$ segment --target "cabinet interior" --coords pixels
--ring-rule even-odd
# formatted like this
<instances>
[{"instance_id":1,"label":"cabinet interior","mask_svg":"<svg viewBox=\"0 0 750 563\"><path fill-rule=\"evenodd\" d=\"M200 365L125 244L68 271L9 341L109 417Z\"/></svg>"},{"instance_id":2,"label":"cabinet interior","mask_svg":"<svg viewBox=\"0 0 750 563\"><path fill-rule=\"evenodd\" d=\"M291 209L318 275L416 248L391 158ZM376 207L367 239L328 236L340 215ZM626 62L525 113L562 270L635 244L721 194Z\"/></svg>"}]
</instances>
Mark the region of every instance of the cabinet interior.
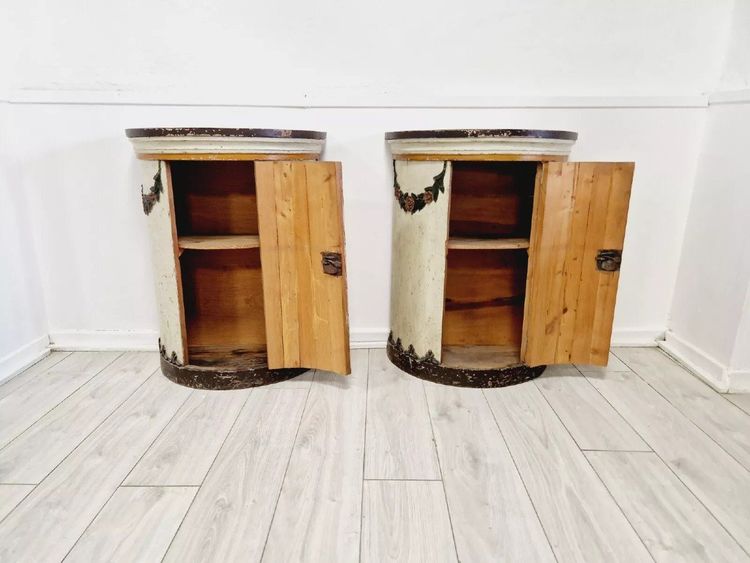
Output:
<instances>
[{"instance_id":1,"label":"cabinet interior","mask_svg":"<svg viewBox=\"0 0 750 563\"><path fill-rule=\"evenodd\" d=\"M442 338L442 365L482 370L519 364L528 258L527 250L530 236L534 186L537 162L454 162L452 176Z\"/></svg>"},{"instance_id":2,"label":"cabinet interior","mask_svg":"<svg viewBox=\"0 0 750 563\"><path fill-rule=\"evenodd\" d=\"M171 177L180 260L181 280L188 358L189 364L209 366L213 365L251 367L265 357L266 345L263 289L258 234L258 220L253 162L232 162L179 161L171 163Z\"/></svg>"}]
</instances>

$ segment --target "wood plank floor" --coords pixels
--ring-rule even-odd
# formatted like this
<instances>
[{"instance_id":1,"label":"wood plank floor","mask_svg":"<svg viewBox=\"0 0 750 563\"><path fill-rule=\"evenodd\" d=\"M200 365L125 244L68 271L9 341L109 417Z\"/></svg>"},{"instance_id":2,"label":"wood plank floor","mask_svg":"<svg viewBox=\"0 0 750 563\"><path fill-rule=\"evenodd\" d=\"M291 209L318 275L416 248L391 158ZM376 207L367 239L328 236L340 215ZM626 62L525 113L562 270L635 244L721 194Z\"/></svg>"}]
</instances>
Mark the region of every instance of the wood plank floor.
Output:
<instances>
[{"instance_id":1,"label":"wood plank floor","mask_svg":"<svg viewBox=\"0 0 750 563\"><path fill-rule=\"evenodd\" d=\"M750 561L750 395L720 395L655 349L614 349L608 368L565 366L550 368L537 380L510 388L485 390L445 387L410 377L389 364L382 349L352 351L352 375L346 378L323 372L309 372L299 379L257 389L219 392L192 390L172 384L159 373L156 353L55 353L0 386L0 561L274 562L368 562L697 561Z\"/></svg>"}]
</instances>

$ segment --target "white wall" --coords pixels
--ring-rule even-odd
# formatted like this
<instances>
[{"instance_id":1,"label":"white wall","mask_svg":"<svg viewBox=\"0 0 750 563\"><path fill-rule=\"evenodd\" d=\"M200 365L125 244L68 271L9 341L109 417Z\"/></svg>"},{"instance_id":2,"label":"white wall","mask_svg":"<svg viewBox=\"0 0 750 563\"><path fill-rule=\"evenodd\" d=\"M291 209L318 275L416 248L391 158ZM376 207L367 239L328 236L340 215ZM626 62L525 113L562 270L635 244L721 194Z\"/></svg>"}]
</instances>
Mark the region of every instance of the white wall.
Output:
<instances>
[{"instance_id":1,"label":"white wall","mask_svg":"<svg viewBox=\"0 0 750 563\"><path fill-rule=\"evenodd\" d=\"M692 369L698 375L720 390L750 391L750 247L748 233L748 220L750 216L750 170L747 165L750 144L747 139L750 128L750 89L720 91L712 95L704 134L686 232L664 348ZM725 88L746 88L750 83L750 0L737 0L721 82Z\"/></svg>"},{"instance_id":2,"label":"white wall","mask_svg":"<svg viewBox=\"0 0 750 563\"><path fill-rule=\"evenodd\" d=\"M9 154L9 138L10 120L8 104L0 103L0 380L14 373L40 357L46 351L48 344L46 318L39 274L31 233L30 212L25 194L17 182L17 170Z\"/></svg>"},{"instance_id":3,"label":"white wall","mask_svg":"<svg viewBox=\"0 0 750 563\"><path fill-rule=\"evenodd\" d=\"M666 328L706 111L706 96L720 78L730 26L731 0L597 2L593 0L476 1L458 6L453 2L360 4L329 0L315 3L181 2L46 2L30 0L5 6L1 24L0 95L12 102L7 120L13 191L24 195L9 208L14 221L30 222L49 331L58 345L88 347L153 345L156 321L147 236L138 196L134 157L122 129L137 126L193 126L282 127L321 129L329 133L325 158L343 161L351 323L355 341L383 341L388 327L391 179L383 132L392 129L456 127L527 127L572 129L581 133L571 158L581 160L633 160L637 163L615 324L616 343L652 343ZM13 310L8 321L13 324L26 310Z\"/></svg>"},{"instance_id":4,"label":"white wall","mask_svg":"<svg viewBox=\"0 0 750 563\"><path fill-rule=\"evenodd\" d=\"M692 95L711 90L718 79L732 0L629 0L625 2L590 0L494 0L413 2L394 0L367 3L338 0L267 2L189 0L184 2L144 0L125 2L74 0L61 2L30 1L6 3L3 10L10 56L13 96L101 93L136 101L235 103L285 104L287 99L325 104L375 98L418 99L450 96L609 95Z\"/></svg>"}]
</instances>

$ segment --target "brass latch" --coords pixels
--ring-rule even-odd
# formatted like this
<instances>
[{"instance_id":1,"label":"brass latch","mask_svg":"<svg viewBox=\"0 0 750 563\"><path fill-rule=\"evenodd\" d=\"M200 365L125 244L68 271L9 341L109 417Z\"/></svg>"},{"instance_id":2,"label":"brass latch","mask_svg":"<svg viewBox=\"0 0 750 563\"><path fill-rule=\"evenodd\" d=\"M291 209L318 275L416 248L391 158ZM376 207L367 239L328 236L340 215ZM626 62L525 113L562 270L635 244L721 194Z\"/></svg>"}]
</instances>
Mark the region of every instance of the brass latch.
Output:
<instances>
[{"instance_id":1,"label":"brass latch","mask_svg":"<svg viewBox=\"0 0 750 563\"><path fill-rule=\"evenodd\" d=\"M342 275L342 271L341 254L336 252L321 252L322 260L323 273L337 277Z\"/></svg>"},{"instance_id":2,"label":"brass latch","mask_svg":"<svg viewBox=\"0 0 750 563\"><path fill-rule=\"evenodd\" d=\"M603 249L598 251L596 258L597 270L610 272L619 271L621 263L621 250L607 249Z\"/></svg>"}]
</instances>

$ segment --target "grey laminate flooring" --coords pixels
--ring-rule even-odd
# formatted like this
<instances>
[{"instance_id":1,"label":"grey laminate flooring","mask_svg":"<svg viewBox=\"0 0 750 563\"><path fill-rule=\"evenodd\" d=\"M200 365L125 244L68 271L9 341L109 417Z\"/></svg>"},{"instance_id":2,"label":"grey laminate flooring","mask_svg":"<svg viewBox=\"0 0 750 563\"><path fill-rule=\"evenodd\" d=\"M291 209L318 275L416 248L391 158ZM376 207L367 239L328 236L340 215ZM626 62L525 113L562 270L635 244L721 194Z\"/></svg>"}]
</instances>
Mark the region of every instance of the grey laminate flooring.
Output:
<instances>
[{"instance_id":1,"label":"grey laminate flooring","mask_svg":"<svg viewBox=\"0 0 750 563\"><path fill-rule=\"evenodd\" d=\"M385 563L389 562L750 561L750 397L718 395L655 348L614 349L608 368L584 366L551 367L537 380L505 389L462 389L427 383L402 373L387 361L384 350L353 350L350 378L319 372L263 388L218 392L192 390L170 383L158 371L158 355L144 352L55 353L0 386L0 562L108 561Z\"/></svg>"}]
</instances>

